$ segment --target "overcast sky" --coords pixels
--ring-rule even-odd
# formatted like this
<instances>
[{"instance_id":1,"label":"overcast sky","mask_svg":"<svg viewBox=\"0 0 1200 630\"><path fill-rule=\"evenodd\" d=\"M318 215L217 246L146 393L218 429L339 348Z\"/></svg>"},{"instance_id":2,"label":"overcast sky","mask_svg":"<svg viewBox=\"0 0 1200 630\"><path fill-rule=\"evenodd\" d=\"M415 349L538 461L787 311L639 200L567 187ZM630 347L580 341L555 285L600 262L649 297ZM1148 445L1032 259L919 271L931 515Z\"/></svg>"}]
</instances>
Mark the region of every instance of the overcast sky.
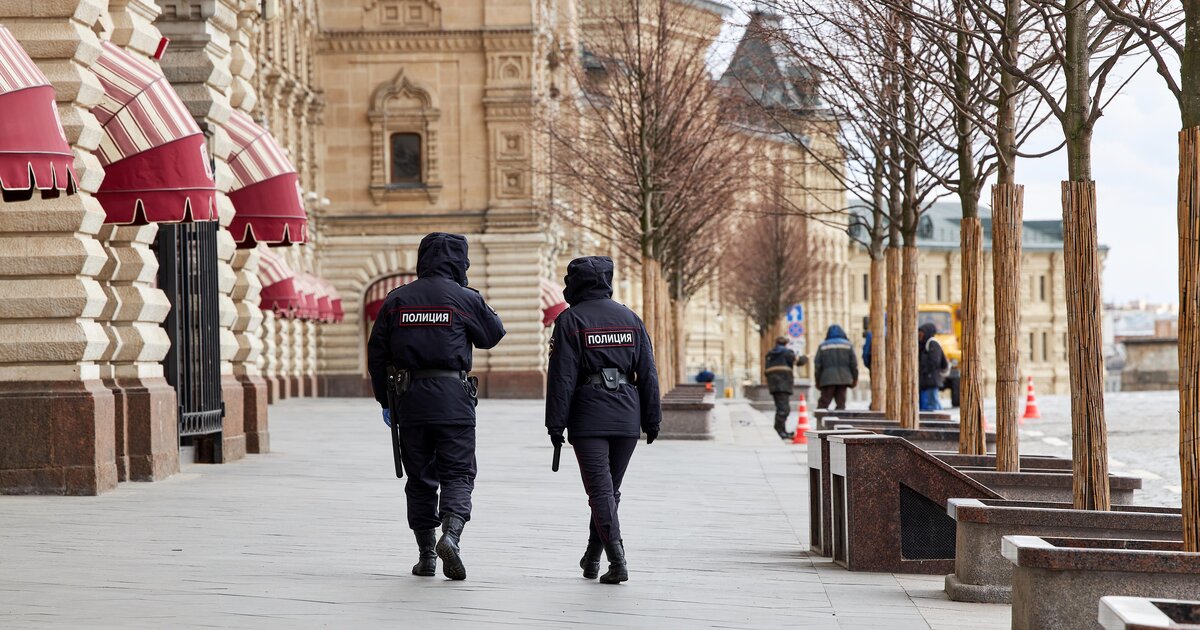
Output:
<instances>
[{"instance_id":1,"label":"overcast sky","mask_svg":"<svg viewBox=\"0 0 1200 630\"><path fill-rule=\"evenodd\" d=\"M1096 129L1093 147L1093 173L1097 183L1099 240L1109 248L1103 279L1103 292L1106 302L1145 299L1152 302L1174 303L1178 301L1176 223L1177 134L1180 126L1178 109L1160 77L1149 68L1136 77L1106 110ZM1022 160L1018 166L1018 181L1025 185L1025 219L1061 219L1060 182L1066 175L1065 150L1038 160ZM733 25L724 32L713 58L716 66L729 57L743 29ZM1061 127L1052 119L1039 131L1040 137L1032 140L1030 147L1052 147L1061 139ZM738 10L729 18L735 25L746 23L745 11ZM750 7L751 0L724 0L729 5Z\"/></svg>"}]
</instances>

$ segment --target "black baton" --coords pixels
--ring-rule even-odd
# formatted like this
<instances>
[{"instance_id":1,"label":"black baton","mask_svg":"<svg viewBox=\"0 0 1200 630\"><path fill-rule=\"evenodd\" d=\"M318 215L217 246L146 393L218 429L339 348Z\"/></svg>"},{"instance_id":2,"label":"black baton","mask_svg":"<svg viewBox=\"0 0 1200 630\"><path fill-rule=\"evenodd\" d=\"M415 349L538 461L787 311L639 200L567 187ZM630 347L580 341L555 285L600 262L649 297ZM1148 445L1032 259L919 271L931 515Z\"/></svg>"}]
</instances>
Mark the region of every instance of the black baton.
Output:
<instances>
[{"instance_id":1,"label":"black baton","mask_svg":"<svg viewBox=\"0 0 1200 630\"><path fill-rule=\"evenodd\" d=\"M554 451L552 465L552 472L558 472L560 463L561 447L561 443L554 443Z\"/></svg>"},{"instance_id":2,"label":"black baton","mask_svg":"<svg viewBox=\"0 0 1200 630\"><path fill-rule=\"evenodd\" d=\"M392 424L389 428L391 435L395 467L395 473L397 478L403 478L403 467L398 424L398 418L394 418Z\"/></svg>"}]
</instances>

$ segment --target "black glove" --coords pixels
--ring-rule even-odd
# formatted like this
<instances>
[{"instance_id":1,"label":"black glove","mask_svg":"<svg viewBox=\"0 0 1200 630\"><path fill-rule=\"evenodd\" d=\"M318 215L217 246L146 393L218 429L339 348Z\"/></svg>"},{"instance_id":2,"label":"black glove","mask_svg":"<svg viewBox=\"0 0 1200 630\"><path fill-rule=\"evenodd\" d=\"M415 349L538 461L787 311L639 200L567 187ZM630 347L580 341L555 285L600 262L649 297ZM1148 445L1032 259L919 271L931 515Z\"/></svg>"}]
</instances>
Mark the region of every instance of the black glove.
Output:
<instances>
[{"instance_id":1,"label":"black glove","mask_svg":"<svg viewBox=\"0 0 1200 630\"><path fill-rule=\"evenodd\" d=\"M647 445L651 444L655 441L659 434L659 430L646 430L647 440Z\"/></svg>"},{"instance_id":2,"label":"black glove","mask_svg":"<svg viewBox=\"0 0 1200 630\"><path fill-rule=\"evenodd\" d=\"M565 443L564 432L564 428L549 428L548 431L552 444L556 446L560 446Z\"/></svg>"}]
</instances>

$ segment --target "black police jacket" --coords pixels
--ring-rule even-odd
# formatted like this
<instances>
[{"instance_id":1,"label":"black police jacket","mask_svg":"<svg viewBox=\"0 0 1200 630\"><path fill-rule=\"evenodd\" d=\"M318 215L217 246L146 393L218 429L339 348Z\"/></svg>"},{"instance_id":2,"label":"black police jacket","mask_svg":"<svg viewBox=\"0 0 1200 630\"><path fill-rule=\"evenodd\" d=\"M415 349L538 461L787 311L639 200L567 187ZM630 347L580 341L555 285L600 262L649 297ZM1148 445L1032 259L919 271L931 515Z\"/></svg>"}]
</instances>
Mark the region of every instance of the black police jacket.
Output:
<instances>
[{"instance_id":1,"label":"black police jacket","mask_svg":"<svg viewBox=\"0 0 1200 630\"><path fill-rule=\"evenodd\" d=\"M472 346L484 349L493 348L506 333L499 317L475 290L467 288L466 272L469 264L466 239L461 235L434 233L423 238L418 251L418 279L389 293L382 306L368 342L368 367L376 400L387 407L387 368L468 371L472 370ZM415 378L399 402L401 424L475 424L474 402L460 380L455 378Z\"/></svg>"},{"instance_id":2,"label":"black police jacket","mask_svg":"<svg viewBox=\"0 0 1200 630\"><path fill-rule=\"evenodd\" d=\"M547 391L546 426L550 431L566 428L571 437L638 437L642 431L658 431L661 424L661 411L658 379L650 339L640 318L626 307L612 300L613 262L608 257L586 257L573 260L568 267L564 295L570 306L556 318L551 342ZM615 368L624 373L630 382L620 385L616 391L610 391L600 384L588 384L588 378L599 373L602 368Z\"/></svg>"}]
</instances>

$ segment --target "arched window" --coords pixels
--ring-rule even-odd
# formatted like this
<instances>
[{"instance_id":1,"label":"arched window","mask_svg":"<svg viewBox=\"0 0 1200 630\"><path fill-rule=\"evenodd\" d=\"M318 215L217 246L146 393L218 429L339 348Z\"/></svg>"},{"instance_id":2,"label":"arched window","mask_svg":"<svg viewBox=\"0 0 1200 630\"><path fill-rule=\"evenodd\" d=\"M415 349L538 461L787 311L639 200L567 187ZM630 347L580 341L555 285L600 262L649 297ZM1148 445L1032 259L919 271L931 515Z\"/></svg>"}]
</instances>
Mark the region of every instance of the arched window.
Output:
<instances>
[{"instance_id":1,"label":"arched window","mask_svg":"<svg viewBox=\"0 0 1200 630\"><path fill-rule=\"evenodd\" d=\"M422 183L422 152L420 135L415 133L392 133L390 139L390 184L395 185L413 185Z\"/></svg>"}]
</instances>

